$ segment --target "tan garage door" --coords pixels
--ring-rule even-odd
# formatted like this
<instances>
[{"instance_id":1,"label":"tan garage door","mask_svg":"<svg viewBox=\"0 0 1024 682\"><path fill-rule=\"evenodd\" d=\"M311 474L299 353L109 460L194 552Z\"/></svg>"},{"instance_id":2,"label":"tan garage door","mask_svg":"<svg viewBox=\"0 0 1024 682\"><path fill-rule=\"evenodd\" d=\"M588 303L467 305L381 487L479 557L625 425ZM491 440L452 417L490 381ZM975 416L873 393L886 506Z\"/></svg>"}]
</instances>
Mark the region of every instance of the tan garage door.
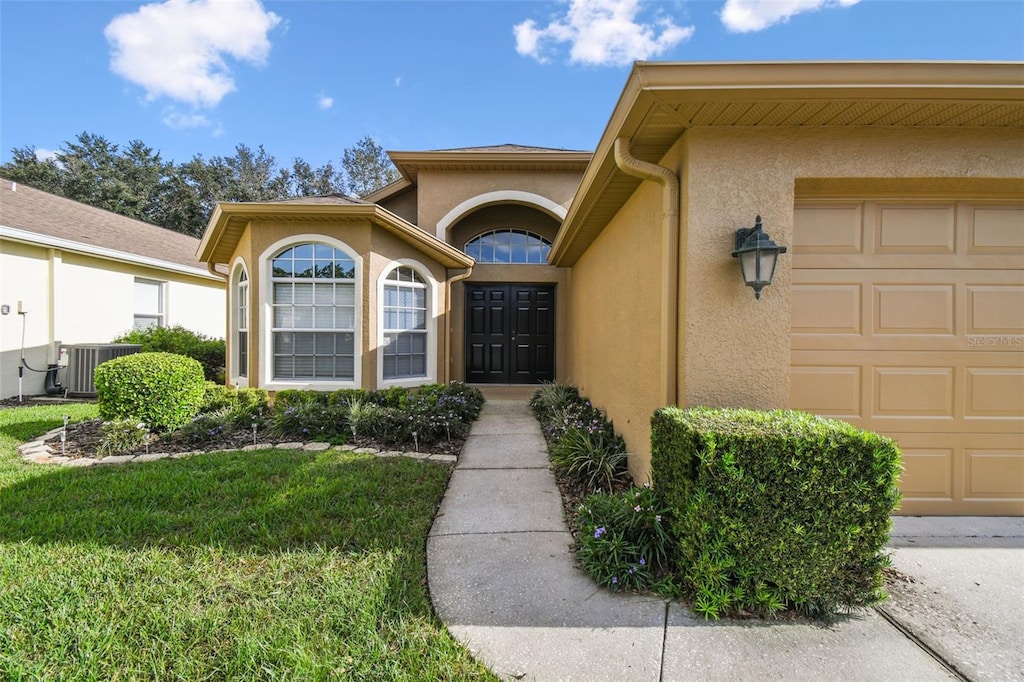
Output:
<instances>
[{"instance_id":1,"label":"tan garage door","mask_svg":"<svg viewBox=\"0 0 1024 682\"><path fill-rule=\"evenodd\" d=\"M793 242L792 379L791 406L838 418L897 439L905 456L902 514L1024 515L1024 201L807 200L796 203Z\"/></svg>"}]
</instances>

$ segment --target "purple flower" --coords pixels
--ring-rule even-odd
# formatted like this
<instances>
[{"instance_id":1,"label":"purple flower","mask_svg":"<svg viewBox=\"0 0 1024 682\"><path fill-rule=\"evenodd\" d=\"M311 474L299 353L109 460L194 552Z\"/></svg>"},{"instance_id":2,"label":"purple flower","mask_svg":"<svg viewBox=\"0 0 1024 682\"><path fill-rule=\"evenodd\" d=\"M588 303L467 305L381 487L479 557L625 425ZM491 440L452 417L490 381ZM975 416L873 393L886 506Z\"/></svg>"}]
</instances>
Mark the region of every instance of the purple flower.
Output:
<instances>
[{"instance_id":1,"label":"purple flower","mask_svg":"<svg viewBox=\"0 0 1024 682\"><path fill-rule=\"evenodd\" d=\"M613 585L617 584L618 583L618 579L617 577L613 577L611 581Z\"/></svg>"},{"instance_id":2,"label":"purple flower","mask_svg":"<svg viewBox=\"0 0 1024 682\"><path fill-rule=\"evenodd\" d=\"M606 532L606 528L604 527L600 527L595 530L594 535L594 539L598 539Z\"/></svg>"},{"instance_id":3,"label":"purple flower","mask_svg":"<svg viewBox=\"0 0 1024 682\"><path fill-rule=\"evenodd\" d=\"M644 558L640 558L639 563L639 565L643 566L646 565L646 562Z\"/></svg>"},{"instance_id":4,"label":"purple flower","mask_svg":"<svg viewBox=\"0 0 1024 682\"><path fill-rule=\"evenodd\" d=\"M641 505L637 505L633 508L635 512L639 512L643 510L642 509Z\"/></svg>"}]
</instances>

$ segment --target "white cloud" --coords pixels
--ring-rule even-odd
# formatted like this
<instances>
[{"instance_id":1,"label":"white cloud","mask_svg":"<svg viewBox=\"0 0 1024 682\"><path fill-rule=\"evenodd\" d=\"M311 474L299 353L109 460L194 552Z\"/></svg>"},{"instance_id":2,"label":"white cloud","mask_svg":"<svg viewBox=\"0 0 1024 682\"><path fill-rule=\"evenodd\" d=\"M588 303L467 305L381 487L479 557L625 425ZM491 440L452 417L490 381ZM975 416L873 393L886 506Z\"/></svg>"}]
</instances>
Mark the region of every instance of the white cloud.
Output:
<instances>
[{"instance_id":1,"label":"white cloud","mask_svg":"<svg viewBox=\"0 0 1024 682\"><path fill-rule=\"evenodd\" d=\"M394 83L395 87L401 87L403 80L401 76L397 76L399 77L396 77Z\"/></svg>"},{"instance_id":2,"label":"white cloud","mask_svg":"<svg viewBox=\"0 0 1024 682\"><path fill-rule=\"evenodd\" d=\"M334 98L326 95L322 93L317 95L317 104L318 108L322 110L326 110L332 108L334 104Z\"/></svg>"},{"instance_id":3,"label":"white cloud","mask_svg":"<svg viewBox=\"0 0 1024 682\"><path fill-rule=\"evenodd\" d=\"M216 124L206 116L198 113L184 113L172 108L164 109L162 122L169 127L176 130L181 130L197 128L207 128L212 127Z\"/></svg>"},{"instance_id":4,"label":"white cloud","mask_svg":"<svg viewBox=\"0 0 1024 682\"><path fill-rule=\"evenodd\" d=\"M660 17L651 22L637 22L637 16L640 10L640 0L571 0L568 10L564 16L557 18L541 29L534 20L526 20L513 27L517 53L533 58L542 63L548 61L548 49L551 44L570 43L570 62L594 65L627 65L636 60L644 60L658 55L690 38L695 30L693 26L680 27L669 17Z\"/></svg>"},{"instance_id":5,"label":"white cloud","mask_svg":"<svg viewBox=\"0 0 1024 682\"><path fill-rule=\"evenodd\" d=\"M796 14L828 8L839 7L848 7L856 4L861 0L727 0L719 15L722 22L729 31L739 33L759 31L778 23L783 23Z\"/></svg>"},{"instance_id":6,"label":"white cloud","mask_svg":"<svg viewBox=\"0 0 1024 682\"><path fill-rule=\"evenodd\" d=\"M111 68L113 72L145 88L148 101L163 96L199 107L212 107L236 87L225 56L260 66L264 64L270 49L268 33L282 21L275 13L265 11L258 0L167 0L162 3L144 5L136 12L119 15L108 24L104 32L111 49Z\"/></svg>"},{"instance_id":7,"label":"white cloud","mask_svg":"<svg viewBox=\"0 0 1024 682\"><path fill-rule=\"evenodd\" d=\"M57 151L43 148L35 148L35 156L37 160L43 162L51 160L56 160L57 156Z\"/></svg>"}]
</instances>

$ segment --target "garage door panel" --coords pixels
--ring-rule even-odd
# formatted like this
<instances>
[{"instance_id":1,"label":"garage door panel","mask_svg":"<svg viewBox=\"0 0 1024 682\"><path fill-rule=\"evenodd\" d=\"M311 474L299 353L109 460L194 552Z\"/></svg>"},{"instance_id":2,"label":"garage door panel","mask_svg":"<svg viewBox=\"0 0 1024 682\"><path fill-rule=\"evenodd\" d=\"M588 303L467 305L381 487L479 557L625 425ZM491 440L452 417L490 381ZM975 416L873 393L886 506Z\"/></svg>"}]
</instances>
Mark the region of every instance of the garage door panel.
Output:
<instances>
[{"instance_id":1,"label":"garage door panel","mask_svg":"<svg viewBox=\"0 0 1024 682\"><path fill-rule=\"evenodd\" d=\"M862 286L858 283L844 284L793 284L792 328L794 333L803 334L851 334L860 335L862 331Z\"/></svg>"},{"instance_id":2,"label":"garage door panel","mask_svg":"<svg viewBox=\"0 0 1024 682\"><path fill-rule=\"evenodd\" d=\"M971 223L968 227L969 240L968 253L975 254L989 254L993 253L1006 254L1024 254L1024 209L1013 207L974 207L970 214Z\"/></svg>"},{"instance_id":3,"label":"garage door panel","mask_svg":"<svg viewBox=\"0 0 1024 682\"><path fill-rule=\"evenodd\" d=\"M890 433L903 452L904 471L901 476L900 487L903 497L899 513L952 515L959 514L1024 515L1024 434L958 434Z\"/></svg>"},{"instance_id":4,"label":"garage door panel","mask_svg":"<svg viewBox=\"0 0 1024 682\"><path fill-rule=\"evenodd\" d=\"M1024 335L1024 287L1010 284L991 286L976 285L966 285L968 310L966 318L968 322L967 332L971 334L1008 335Z\"/></svg>"},{"instance_id":5,"label":"garage door panel","mask_svg":"<svg viewBox=\"0 0 1024 682\"><path fill-rule=\"evenodd\" d=\"M904 498L923 498L938 501L952 502L954 499L955 457L953 448L918 448L908 447L901 443L903 457L904 471L901 477L900 488Z\"/></svg>"},{"instance_id":6,"label":"garage door panel","mask_svg":"<svg viewBox=\"0 0 1024 682\"><path fill-rule=\"evenodd\" d=\"M956 224L954 204L925 206L880 203L873 206L877 214L873 254L955 254Z\"/></svg>"},{"instance_id":7,"label":"garage door panel","mask_svg":"<svg viewBox=\"0 0 1024 682\"><path fill-rule=\"evenodd\" d=\"M871 415L875 417L895 417L906 418L929 417L943 417L952 418L954 414L954 367L876 367Z\"/></svg>"},{"instance_id":8,"label":"garage door panel","mask_svg":"<svg viewBox=\"0 0 1024 682\"><path fill-rule=\"evenodd\" d=\"M1018 418L1024 426L1024 369L967 367L965 371L966 406L965 417L969 419L988 418Z\"/></svg>"},{"instance_id":9,"label":"garage door panel","mask_svg":"<svg viewBox=\"0 0 1024 682\"><path fill-rule=\"evenodd\" d=\"M847 200L803 202L795 208L792 269L791 406L838 419L896 438L903 450L905 470L901 483L904 499L901 514L1024 514L1024 202L912 200L852 202Z\"/></svg>"},{"instance_id":10,"label":"garage door panel","mask_svg":"<svg viewBox=\"0 0 1024 682\"><path fill-rule=\"evenodd\" d=\"M1020 269L1024 246L1024 210L1017 204L1002 202L902 202L890 200L861 202L823 201L800 202L794 212L793 256L796 267L817 268L872 268L899 269L908 268L959 269Z\"/></svg>"},{"instance_id":11,"label":"garage door panel","mask_svg":"<svg viewBox=\"0 0 1024 682\"><path fill-rule=\"evenodd\" d=\"M954 335L954 331L955 285L901 284L885 284L872 286L874 297L874 319L873 334Z\"/></svg>"},{"instance_id":12,"label":"garage door panel","mask_svg":"<svg viewBox=\"0 0 1024 682\"><path fill-rule=\"evenodd\" d=\"M794 230L793 253L806 255L827 254L863 255L862 224L862 204L857 202L849 204L830 204L819 207L811 205L798 208L794 216L795 224L806 227Z\"/></svg>"},{"instance_id":13,"label":"garage door panel","mask_svg":"<svg viewBox=\"0 0 1024 682\"><path fill-rule=\"evenodd\" d=\"M791 375L791 404L794 409L805 410L813 410L820 414L847 419L862 417L862 368L857 366L794 366Z\"/></svg>"},{"instance_id":14,"label":"garage door panel","mask_svg":"<svg viewBox=\"0 0 1024 682\"><path fill-rule=\"evenodd\" d=\"M964 499L1011 499L1024 497L1024 453L1019 449L984 449L966 448L965 455Z\"/></svg>"}]
</instances>

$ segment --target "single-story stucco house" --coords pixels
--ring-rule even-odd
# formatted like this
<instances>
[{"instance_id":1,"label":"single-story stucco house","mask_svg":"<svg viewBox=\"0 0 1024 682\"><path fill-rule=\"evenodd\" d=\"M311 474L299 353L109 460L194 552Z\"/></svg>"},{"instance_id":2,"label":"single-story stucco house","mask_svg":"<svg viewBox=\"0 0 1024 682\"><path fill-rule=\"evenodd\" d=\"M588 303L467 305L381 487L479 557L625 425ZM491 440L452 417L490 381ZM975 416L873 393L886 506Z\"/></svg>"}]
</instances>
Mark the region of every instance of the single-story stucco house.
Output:
<instances>
[{"instance_id":1,"label":"single-story stucco house","mask_svg":"<svg viewBox=\"0 0 1024 682\"><path fill-rule=\"evenodd\" d=\"M637 63L594 153L512 146L390 153L403 179L363 200L326 196L287 202L219 205L201 242L200 261L229 267L229 381L274 391L289 388L386 387L456 379L476 383L572 382L608 413L626 439L636 480L649 476L649 420L654 409L669 404L801 409L839 418L896 437L905 452L902 513L1024 515L1024 65L1018 63ZM771 285L756 299L733 258L737 229L753 227L757 215L770 238L783 247Z\"/></svg>"},{"instance_id":2,"label":"single-story stucco house","mask_svg":"<svg viewBox=\"0 0 1024 682\"><path fill-rule=\"evenodd\" d=\"M105 344L131 329L153 325L181 325L193 331L222 339L225 329L225 276L212 272L196 258L198 239L5 180L0 179L0 399L18 395L20 362L40 371L57 362L58 344ZM45 386L45 372L23 370L22 395L43 394Z\"/></svg>"}]
</instances>

